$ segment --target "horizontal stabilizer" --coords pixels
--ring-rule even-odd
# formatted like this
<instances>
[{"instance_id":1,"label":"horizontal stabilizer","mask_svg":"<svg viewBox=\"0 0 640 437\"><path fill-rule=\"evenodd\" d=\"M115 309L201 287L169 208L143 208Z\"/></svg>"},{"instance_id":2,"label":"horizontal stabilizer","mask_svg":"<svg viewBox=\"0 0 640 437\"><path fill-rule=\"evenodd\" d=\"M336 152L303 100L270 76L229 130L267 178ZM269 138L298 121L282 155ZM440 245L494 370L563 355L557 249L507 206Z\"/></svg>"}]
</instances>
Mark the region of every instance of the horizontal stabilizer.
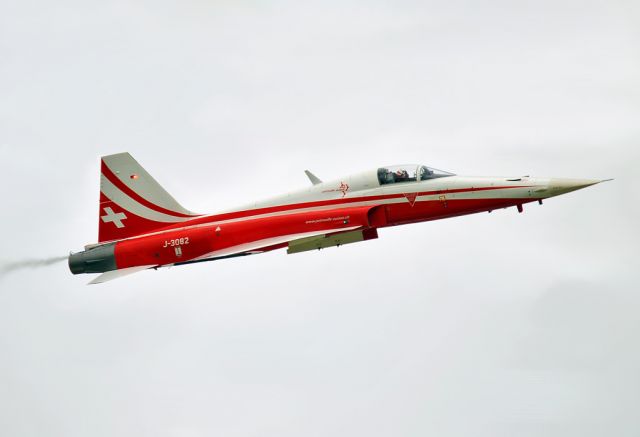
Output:
<instances>
[{"instance_id":1,"label":"horizontal stabilizer","mask_svg":"<svg viewBox=\"0 0 640 437\"><path fill-rule=\"evenodd\" d=\"M102 283L125 276L144 270L151 268L156 267L156 265L149 265L145 266L139 266L122 269L114 270L103 273L92 280L92 281L87 284L90 285Z\"/></svg>"}]
</instances>

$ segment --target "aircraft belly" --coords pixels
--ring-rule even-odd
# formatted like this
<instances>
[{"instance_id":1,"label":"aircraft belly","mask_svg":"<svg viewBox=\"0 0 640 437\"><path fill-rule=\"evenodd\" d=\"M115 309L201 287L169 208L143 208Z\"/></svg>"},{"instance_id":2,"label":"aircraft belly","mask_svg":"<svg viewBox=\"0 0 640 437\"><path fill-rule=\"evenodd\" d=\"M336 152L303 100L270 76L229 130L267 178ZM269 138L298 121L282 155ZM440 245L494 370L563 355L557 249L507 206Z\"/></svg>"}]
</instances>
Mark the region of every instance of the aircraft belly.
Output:
<instances>
[{"instance_id":1,"label":"aircraft belly","mask_svg":"<svg viewBox=\"0 0 640 437\"><path fill-rule=\"evenodd\" d=\"M443 195L442 197L436 200L418 201L412 206L409 202L389 204L385 206L386 212L388 219L389 225L395 225L434 220L470 214L509 207L530 202L537 200L530 198L503 198L481 199L459 199L452 196Z\"/></svg>"}]
</instances>

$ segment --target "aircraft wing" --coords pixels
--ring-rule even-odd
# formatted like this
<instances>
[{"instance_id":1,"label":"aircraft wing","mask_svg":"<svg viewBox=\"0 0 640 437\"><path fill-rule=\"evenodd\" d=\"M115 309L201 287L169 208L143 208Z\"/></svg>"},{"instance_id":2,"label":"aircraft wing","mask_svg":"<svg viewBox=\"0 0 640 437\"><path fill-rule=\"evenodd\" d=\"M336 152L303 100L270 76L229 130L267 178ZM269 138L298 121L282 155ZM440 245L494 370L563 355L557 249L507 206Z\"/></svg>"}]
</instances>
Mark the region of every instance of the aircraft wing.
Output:
<instances>
[{"instance_id":1,"label":"aircraft wing","mask_svg":"<svg viewBox=\"0 0 640 437\"><path fill-rule=\"evenodd\" d=\"M378 238L377 229L373 228L367 228L365 229L360 229L344 232L325 234L293 240L288 242L287 254L291 254L314 250L318 250L329 247L338 247L342 245L354 243Z\"/></svg>"},{"instance_id":2,"label":"aircraft wing","mask_svg":"<svg viewBox=\"0 0 640 437\"><path fill-rule=\"evenodd\" d=\"M385 219L385 213L375 205L320 211L309 213L296 213L299 221L310 223L314 230L300 231L272 236L239 244L209 253L193 261L209 259L225 258L241 254L248 254L265 252L273 249L287 247L287 253L290 254L363 241L378 238L376 229ZM352 226L336 226L336 222L342 223L343 219ZM259 223L254 223L255 227L264 226Z\"/></svg>"},{"instance_id":3,"label":"aircraft wing","mask_svg":"<svg viewBox=\"0 0 640 437\"><path fill-rule=\"evenodd\" d=\"M226 249L216 251L215 253L207 256L206 258L214 259L221 258L226 258L234 255L260 253L268 250L274 247L279 247L286 244L292 244L290 242L306 240L310 238L323 238L328 235L330 235L330 232L326 230L310 232L305 233L285 235L251 242L230 247ZM361 226L354 226L345 229L351 231L355 229L361 228Z\"/></svg>"},{"instance_id":4,"label":"aircraft wing","mask_svg":"<svg viewBox=\"0 0 640 437\"><path fill-rule=\"evenodd\" d=\"M268 217L219 225L233 235L241 235L245 232L245 241L215 250L198 257L165 264L145 265L109 271L100 275L89 283L94 284L105 282L146 269L188 264L266 252L272 250L286 247L288 254L297 253L369 240L378 238L377 228L384 219L384 212L375 205L360 207L297 213L275 217Z\"/></svg>"},{"instance_id":5,"label":"aircraft wing","mask_svg":"<svg viewBox=\"0 0 640 437\"><path fill-rule=\"evenodd\" d=\"M88 283L90 285L102 283L138 272L144 270L158 266L156 265L147 265L145 266L139 266L109 271L101 274Z\"/></svg>"}]
</instances>

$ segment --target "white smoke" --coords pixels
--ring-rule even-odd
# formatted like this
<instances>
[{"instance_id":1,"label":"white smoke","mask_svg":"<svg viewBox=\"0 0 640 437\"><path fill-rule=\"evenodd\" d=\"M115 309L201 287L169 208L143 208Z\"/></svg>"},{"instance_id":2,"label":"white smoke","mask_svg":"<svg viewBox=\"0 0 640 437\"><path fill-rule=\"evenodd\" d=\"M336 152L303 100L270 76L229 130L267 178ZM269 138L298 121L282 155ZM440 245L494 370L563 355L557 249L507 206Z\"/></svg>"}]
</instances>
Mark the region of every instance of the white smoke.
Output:
<instances>
[{"instance_id":1,"label":"white smoke","mask_svg":"<svg viewBox=\"0 0 640 437\"><path fill-rule=\"evenodd\" d=\"M12 272L25 269L33 269L47 266L66 260L68 256L58 256L60 257L38 258L26 259L14 261L4 261L0 262L0 279Z\"/></svg>"}]
</instances>

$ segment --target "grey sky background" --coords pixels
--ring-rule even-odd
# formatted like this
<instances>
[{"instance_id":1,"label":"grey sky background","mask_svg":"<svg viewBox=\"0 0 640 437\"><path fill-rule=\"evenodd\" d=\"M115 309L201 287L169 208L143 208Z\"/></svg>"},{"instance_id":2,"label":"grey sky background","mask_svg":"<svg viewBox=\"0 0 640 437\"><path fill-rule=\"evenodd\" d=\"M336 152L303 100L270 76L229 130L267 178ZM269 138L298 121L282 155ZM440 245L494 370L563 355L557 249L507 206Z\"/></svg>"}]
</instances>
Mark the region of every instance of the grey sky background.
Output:
<instances>
[{"instance_id":1,"label":"grey sky background","mask_svg":"<svg viewBox=\"0 0 640 437\"><path fill-rule=\"evenodd\" d=\"M640 434L640 318L638 167L640 160L640 6L635 1L443 2L90 2L0 1L0 220L4 261L64 255L96 240L99 156L127 150L189 210L212 212L306 186L305 168L326 179L386 164L417 162L462 174L617 178L613 181L526 207L524 215L510 210L382 230L377 241L289 257L282 252L139 274L99 286L86 287L90 276L72 276L64 263L11 273L0 279L0 436L425 436L636 436Z\"/></svg>"}]
</instances>

